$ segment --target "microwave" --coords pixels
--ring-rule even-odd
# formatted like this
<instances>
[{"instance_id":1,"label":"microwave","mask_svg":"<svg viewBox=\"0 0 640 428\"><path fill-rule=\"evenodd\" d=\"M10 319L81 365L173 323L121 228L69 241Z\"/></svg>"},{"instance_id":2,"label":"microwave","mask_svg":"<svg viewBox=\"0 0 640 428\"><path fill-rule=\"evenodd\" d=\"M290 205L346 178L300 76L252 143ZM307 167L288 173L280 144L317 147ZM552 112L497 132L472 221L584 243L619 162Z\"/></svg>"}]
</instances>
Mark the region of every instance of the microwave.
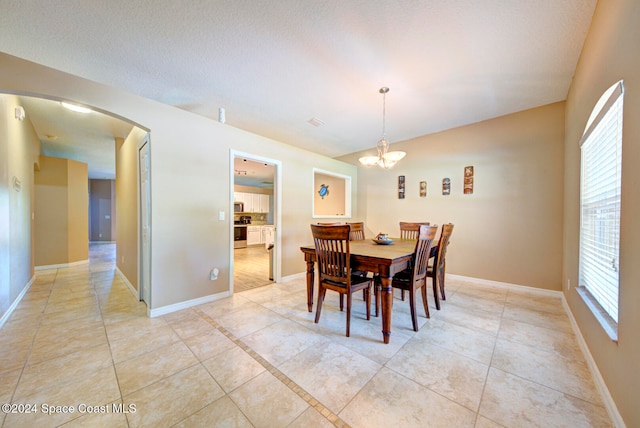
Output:
<instances>
[{"instance_id":1,"label":"microwave","mask_svg":"<svg viewBox=\"0 0 640 428\"><path fill-rule=\"evenodd\" d=\"M244 212L244 203L242 202L234 202L234 212Z\"/></svg>"}]
</instances>

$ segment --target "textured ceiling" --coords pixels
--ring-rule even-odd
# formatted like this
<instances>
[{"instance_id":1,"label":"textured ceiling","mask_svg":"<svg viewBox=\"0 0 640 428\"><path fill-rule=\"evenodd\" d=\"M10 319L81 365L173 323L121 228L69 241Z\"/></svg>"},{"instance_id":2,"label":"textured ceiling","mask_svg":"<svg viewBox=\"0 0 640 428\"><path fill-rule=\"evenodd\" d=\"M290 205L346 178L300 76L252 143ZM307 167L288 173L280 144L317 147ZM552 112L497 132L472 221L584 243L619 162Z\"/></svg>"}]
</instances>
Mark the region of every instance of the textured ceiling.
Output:
<instances>
[{"instance_id":1,"label":"textured ceiling","mask_svg":"<svg viewBox=\"0 0 640 428\"><path fill-rule=\"evenodd\" d=\"M329 156L337 156L374 147L382 131L382 97L377 90L382 86L391 87L387 97L387 137L392 143L565 99L597 0L403 0L389 1L355 0L276 0L270 1L122 0L102 1L68 0L61 2L2 0L0 18L0 51L122 89L217 120L219 107L225 107L227 124ZM325 124L316 128L306 121L317 118Z\"/></svg>"}]
</instances>

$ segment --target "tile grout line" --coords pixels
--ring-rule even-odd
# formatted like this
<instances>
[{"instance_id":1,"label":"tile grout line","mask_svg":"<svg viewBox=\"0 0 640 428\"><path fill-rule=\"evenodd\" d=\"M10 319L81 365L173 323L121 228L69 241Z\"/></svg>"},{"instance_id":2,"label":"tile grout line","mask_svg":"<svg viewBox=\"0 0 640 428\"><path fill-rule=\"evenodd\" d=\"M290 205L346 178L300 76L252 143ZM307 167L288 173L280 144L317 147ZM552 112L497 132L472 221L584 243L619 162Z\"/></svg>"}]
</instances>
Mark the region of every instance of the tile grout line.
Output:
<instances>
[{"instance_id":1,"label":"tile grout line","mask_svg":"<svg viewBox=\"0 0 640 428\"><path fill-rule=\"evenodd\" d=\"M89 266L89 279L93 288L94 293L96 298L105 335L107 345L111 359L112 366L114 374L120 397L120 402L123 406L125 402L120 383L120 379L116 368L116 363L113 354L111 343L105 321L104 316L103 306L98 294L99 294L94 281L94 276L91 270L91 260ZM125 420L127 423L127 427L130 427L129 417L125 413Z\"/></svg>"},{"instance_id":2,"label":"tile grout line","mask_svg":"<svg viewBox=\"0 0 640 428\"><path fill-rule=\"evenodd\" d=\"M306 402L309 406L313 408L335 426L339 428L346 428L350 426L336 414L333 412L295 382L242 341L200 309L196 307L193 309L210 324L222 333L235 344L245 351L248 355L261 365L288 388L295 393Z\"/></svg>"},{"instance_id":3,"label":"tile grout line","mask_svg":"<svg viewBox=\"0 0 640 428\"><path fill-rule=\"evenodd\" d=\"M491 419L487 416L482 415L480 411L481 409L491 370L493 366L493 361L498 343L498 339L499 337L503 319L504 311L506 304L508 293L507 292L503 303L499 321L498 328L497 332L495 336L494 341L491 357L489 361L485 378L483 383L482 390L476 411L476 415L474 427L478 425L479 418L482 417L490 420L495 423L498 423Z\"/></svg>"}]
</instances>

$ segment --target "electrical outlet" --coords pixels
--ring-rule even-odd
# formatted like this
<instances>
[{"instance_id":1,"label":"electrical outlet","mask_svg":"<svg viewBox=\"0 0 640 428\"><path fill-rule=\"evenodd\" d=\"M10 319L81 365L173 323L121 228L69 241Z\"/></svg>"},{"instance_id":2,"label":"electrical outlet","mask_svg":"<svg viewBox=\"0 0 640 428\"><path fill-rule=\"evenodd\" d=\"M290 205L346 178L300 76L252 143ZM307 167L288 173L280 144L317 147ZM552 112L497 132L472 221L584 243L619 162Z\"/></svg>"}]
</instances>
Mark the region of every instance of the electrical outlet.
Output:
<instances>
[{"instance_id":1,"label":"electrical outlet","mask_svg":"<svg viewBox=\"0 0 640 428\"><path fill-rule=\"evenodd\" d=\"M218 278L219 273L219 269L217 268L215 268L211 270L210 275L210 280L217 280Z\"/></svg>"}]
</instances>

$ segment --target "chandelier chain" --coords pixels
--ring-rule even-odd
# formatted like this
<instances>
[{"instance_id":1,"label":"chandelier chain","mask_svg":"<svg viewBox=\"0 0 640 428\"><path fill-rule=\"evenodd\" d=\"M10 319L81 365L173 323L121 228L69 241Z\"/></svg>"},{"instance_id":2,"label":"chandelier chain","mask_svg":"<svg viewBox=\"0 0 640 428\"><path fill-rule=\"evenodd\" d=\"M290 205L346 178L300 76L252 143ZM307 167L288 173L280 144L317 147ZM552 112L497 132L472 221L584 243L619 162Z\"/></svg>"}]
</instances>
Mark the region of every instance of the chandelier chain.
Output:
<instances>
[{"instance_id":1,"label":"chandelier chain","mask_svg":"<svg viewBox=\"0 0 640 428\"><path fill-rule=\"evenodd\" d=\"M383 91L383 115L382 134L382 138L385 139L386 139L386 93L388 90L387 91Z\"/></svg>"}]
</instances>

